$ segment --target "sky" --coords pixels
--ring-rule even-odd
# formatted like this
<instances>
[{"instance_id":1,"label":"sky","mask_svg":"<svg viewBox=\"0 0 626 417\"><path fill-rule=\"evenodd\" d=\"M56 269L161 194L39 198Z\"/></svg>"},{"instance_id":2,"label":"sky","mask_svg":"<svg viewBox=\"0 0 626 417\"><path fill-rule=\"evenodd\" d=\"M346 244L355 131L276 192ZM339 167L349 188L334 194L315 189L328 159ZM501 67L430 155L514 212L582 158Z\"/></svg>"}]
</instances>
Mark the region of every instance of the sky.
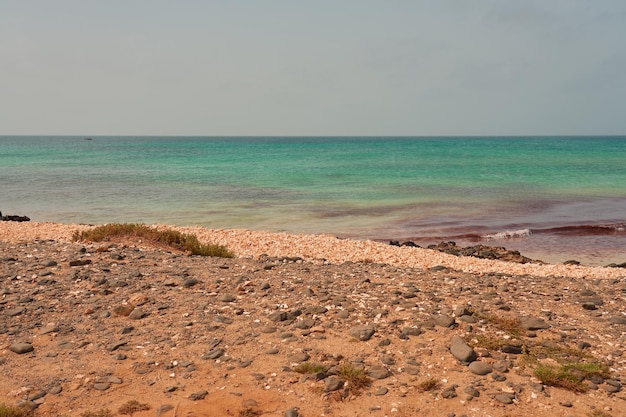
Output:
<instances>
[{"instance_id":1,"label":"sky","mask_svg":"<svg viewBox=\"0 0 626 417\"><path fill-rule=\"evenodd\" d=\"M626 135L626 1L622 0L317 0L313 1L293 0L0 0L0 135L161 135L252 136L615 135Z\"/></svg>"}]
</instances>

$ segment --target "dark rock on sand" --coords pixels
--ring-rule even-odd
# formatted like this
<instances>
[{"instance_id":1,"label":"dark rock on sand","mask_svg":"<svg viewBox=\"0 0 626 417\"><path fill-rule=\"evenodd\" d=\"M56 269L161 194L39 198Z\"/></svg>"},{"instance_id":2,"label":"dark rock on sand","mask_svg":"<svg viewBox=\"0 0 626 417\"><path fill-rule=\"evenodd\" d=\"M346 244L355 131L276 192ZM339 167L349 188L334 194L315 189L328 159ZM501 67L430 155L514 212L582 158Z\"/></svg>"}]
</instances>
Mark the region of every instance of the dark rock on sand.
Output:
<instances>
[{"instance_id":1,"label":"dark rock on sand","mask_svg":"<svg viewBox=\"0 0 626 417\"><path fill-rule=\"evenodd\" d=\"M465 363L472 362L476 360L477 356L475 351L460 337L456 335L452 337L450 344L450 351L453 356L458 360Z\"/></svg>"},{"instance_id":2,"label":"dark rock on sand","mask_svg":"<svg viewBox=\"0 0 626 417\"><path fill-rule=\"evenodd\" d=\"M375 331L374 327L368 326L359 326L352 328L350 331L350 335L359 340L360 341L367 341L374 335Z\"/></svg>"},{"instance_id":3,"label":"dark rock on sand","mask_svg":"<svg viewBox=\"0 0 626 417\"><path fill-rule=\"evenodd\" d=\"M32 352L34 349L33 345L29 343L23 342L20 342L9 345L9 349L13 352L18 354L22 354Z\"/></svg>"}]
</instances>

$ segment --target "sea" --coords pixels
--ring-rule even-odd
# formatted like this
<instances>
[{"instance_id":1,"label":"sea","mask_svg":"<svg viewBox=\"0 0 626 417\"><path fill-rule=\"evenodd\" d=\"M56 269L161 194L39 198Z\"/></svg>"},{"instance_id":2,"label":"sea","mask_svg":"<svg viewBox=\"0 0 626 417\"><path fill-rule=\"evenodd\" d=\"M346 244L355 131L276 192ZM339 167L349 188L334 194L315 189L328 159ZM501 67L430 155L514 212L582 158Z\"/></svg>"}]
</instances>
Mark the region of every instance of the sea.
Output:
<instances>
[{"instance_id":1,"label":"sea","mask_svg":"<svg viewBox=\"0 0 626 417\"><path fill-rule=\"evenodd\" d=\"M242 228L275 232L332 234L340 238L411 241L423 246L444 241L454 241L463 246L481 244L506 247L532 258L555 263L573 260L592 266L626 262L626 136L526 137L199 137L73 136L0 136L0 210L5 215L23 215L40 222L101 224L115 222L204 226L221 229Z\"/></svg>"}]
</instances>

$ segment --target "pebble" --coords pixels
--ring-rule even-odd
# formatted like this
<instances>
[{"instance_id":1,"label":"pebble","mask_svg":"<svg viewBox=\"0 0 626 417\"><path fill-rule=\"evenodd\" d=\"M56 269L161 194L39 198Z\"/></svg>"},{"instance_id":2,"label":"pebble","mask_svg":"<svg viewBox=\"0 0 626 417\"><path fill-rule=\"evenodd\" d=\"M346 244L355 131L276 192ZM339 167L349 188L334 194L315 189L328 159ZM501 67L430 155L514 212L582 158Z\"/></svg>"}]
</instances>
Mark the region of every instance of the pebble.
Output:
<instances>
[{"instance_id":1,"label":"pebble","mask_svg":"<svg viewBox=\"0 0 626 417\"><path fill-rule=\"evenodd\" d=\"M499 402L506 405L513 404L515 398L515 394L506 393L502 393L501 394L497 394L494 398Z\"/></svg>"},{"instance_id":2,"label":"pebble","mask_svg":"<svg viewBox=\"0 0 626 417\"><path fill-rule=\"evenodd\" d=\"M331 392L336 391L340 389L344 386L344 382L343 380L339 378L334 376L330 376L324 380L325 385L324 392L328 393Z\"/></svg>"},{"instance_id":3,"label":"pebble","mask_svg":"<svg viewBox=\"0 0 626 417\"><path fill-rule=\"evenodd\" d=\"M10 350L15 353L20 354L28 353L34 351L34 348L32 344L24 342L20 342L18 343L14 343L9 346L9 350Z\"/></svg>"},{"instance_id":4,"label":"pebble","mask_svg":"<svg viewBox=\"0 0 626 417\"><path fill-rule=\"evenodd\" d=\"M456 335L452 337L450 344L450 351L453 356L458 360L465 363L475 361L477 357L476 352L459 336Z\"/></svg>"},{"instance_id":5,"label":"pebble","mask_svg":"<svg viewBox=\"0 0 626 417\"><path fill-rule=\"evenodd\" d=\"M491 365L485 362L479 361L475 361L469 364L469 370L474 374L482 376L490 373L494 370L493 369Z\"/></svg>"},{"instance_id":6,"label":"pebble","mask_svg":"<svg viewBox=\"0 0 626 417\"><path fill-rule=\"evenodd\" d=\"M360 341L367 341L371 339L375 332L375 329L371 326L359 326L352 328L350 331L350 335Z\"/></svg>"}]
</instances>

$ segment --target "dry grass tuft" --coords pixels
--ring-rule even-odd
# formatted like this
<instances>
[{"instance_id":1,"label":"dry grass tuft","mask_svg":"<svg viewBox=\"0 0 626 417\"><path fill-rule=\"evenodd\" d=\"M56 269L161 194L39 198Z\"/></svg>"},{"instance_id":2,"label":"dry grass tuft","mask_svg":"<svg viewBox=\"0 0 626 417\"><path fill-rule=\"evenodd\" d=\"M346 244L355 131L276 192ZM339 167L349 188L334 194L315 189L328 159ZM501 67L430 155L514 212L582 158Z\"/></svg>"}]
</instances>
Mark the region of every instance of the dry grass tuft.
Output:
<instances>
[{"instance_id":1,"label":"dry grass tuft","mask_svg":"<svg viewBox=\"0 0 626 417\"><path fill-rule=\"evenodd\" d=\"M29 409L25 407L8 406L0 403L0 417L28 417L33 416L33 412Z\"/></svg>"},{"instance_id":2,"label":"dry grass tuft","mask_svg":"<svg viewBox=\"0 0 626 417\"><path fill-rule=\"evenodd\" d=\"M314 374L322 372L326 372L329 368L329 366L323 364L312 362L307 361L300 364L296 366L293 370L298 373L305 374Z\"/></svg>"},{"instance_id":3,"label":"dry grass tuft","mask_svg":"<svg viewBox=\"0 0 626 417\"><path fill-rule=\"evenodd\" d=\"M421 382L417 385L418 390L422 392L426 392L433 391L440 388L442 384L441 383L441 382L433 378L428 379Z\"/></svg>"},{"instance_id":4,"label":"dry grass tuft","mask_svg":"<svg viewBox=\"0 0 626 417\"><path fill-rule=\"evenodd\" d=\"M141 411L145 411L150 409L150 405L140 403L136 400L130 400L122 405L117 411L121 414L133 416L135 412Z\"/></svg>"},{"instance_id":5,"label":"dry grass tuft","mask_svg":"<svg viewBox=\"0 0 626 417\"><path fill-rule=\"evenodd\" d=\"M141 224L123 223L125 224L113 223L100 226L93 229L80 232L75 232L73 236L74 241L83 240L97 242L106 241L117 238L127 238L140 239L159 244L163 244L169 247L196 255L218 257L231 258L235 256L226 246L210 244L201 244L195 235L186 234L176 231L167 229L163 230Z\"/></svg>"},{"instance_id":6,"label":"dry grass tuft","mask_svg":"<svg viewBox=\"0 0 626 417\"><path fill-rule=\"evenodd\" d=\"M365 373L363 369L358 368L348 362L344 362L339 365L337 375L347 383L350 390L354 392L363 389L371 384L371 380Z\"/></svg>"}]
</instances>

